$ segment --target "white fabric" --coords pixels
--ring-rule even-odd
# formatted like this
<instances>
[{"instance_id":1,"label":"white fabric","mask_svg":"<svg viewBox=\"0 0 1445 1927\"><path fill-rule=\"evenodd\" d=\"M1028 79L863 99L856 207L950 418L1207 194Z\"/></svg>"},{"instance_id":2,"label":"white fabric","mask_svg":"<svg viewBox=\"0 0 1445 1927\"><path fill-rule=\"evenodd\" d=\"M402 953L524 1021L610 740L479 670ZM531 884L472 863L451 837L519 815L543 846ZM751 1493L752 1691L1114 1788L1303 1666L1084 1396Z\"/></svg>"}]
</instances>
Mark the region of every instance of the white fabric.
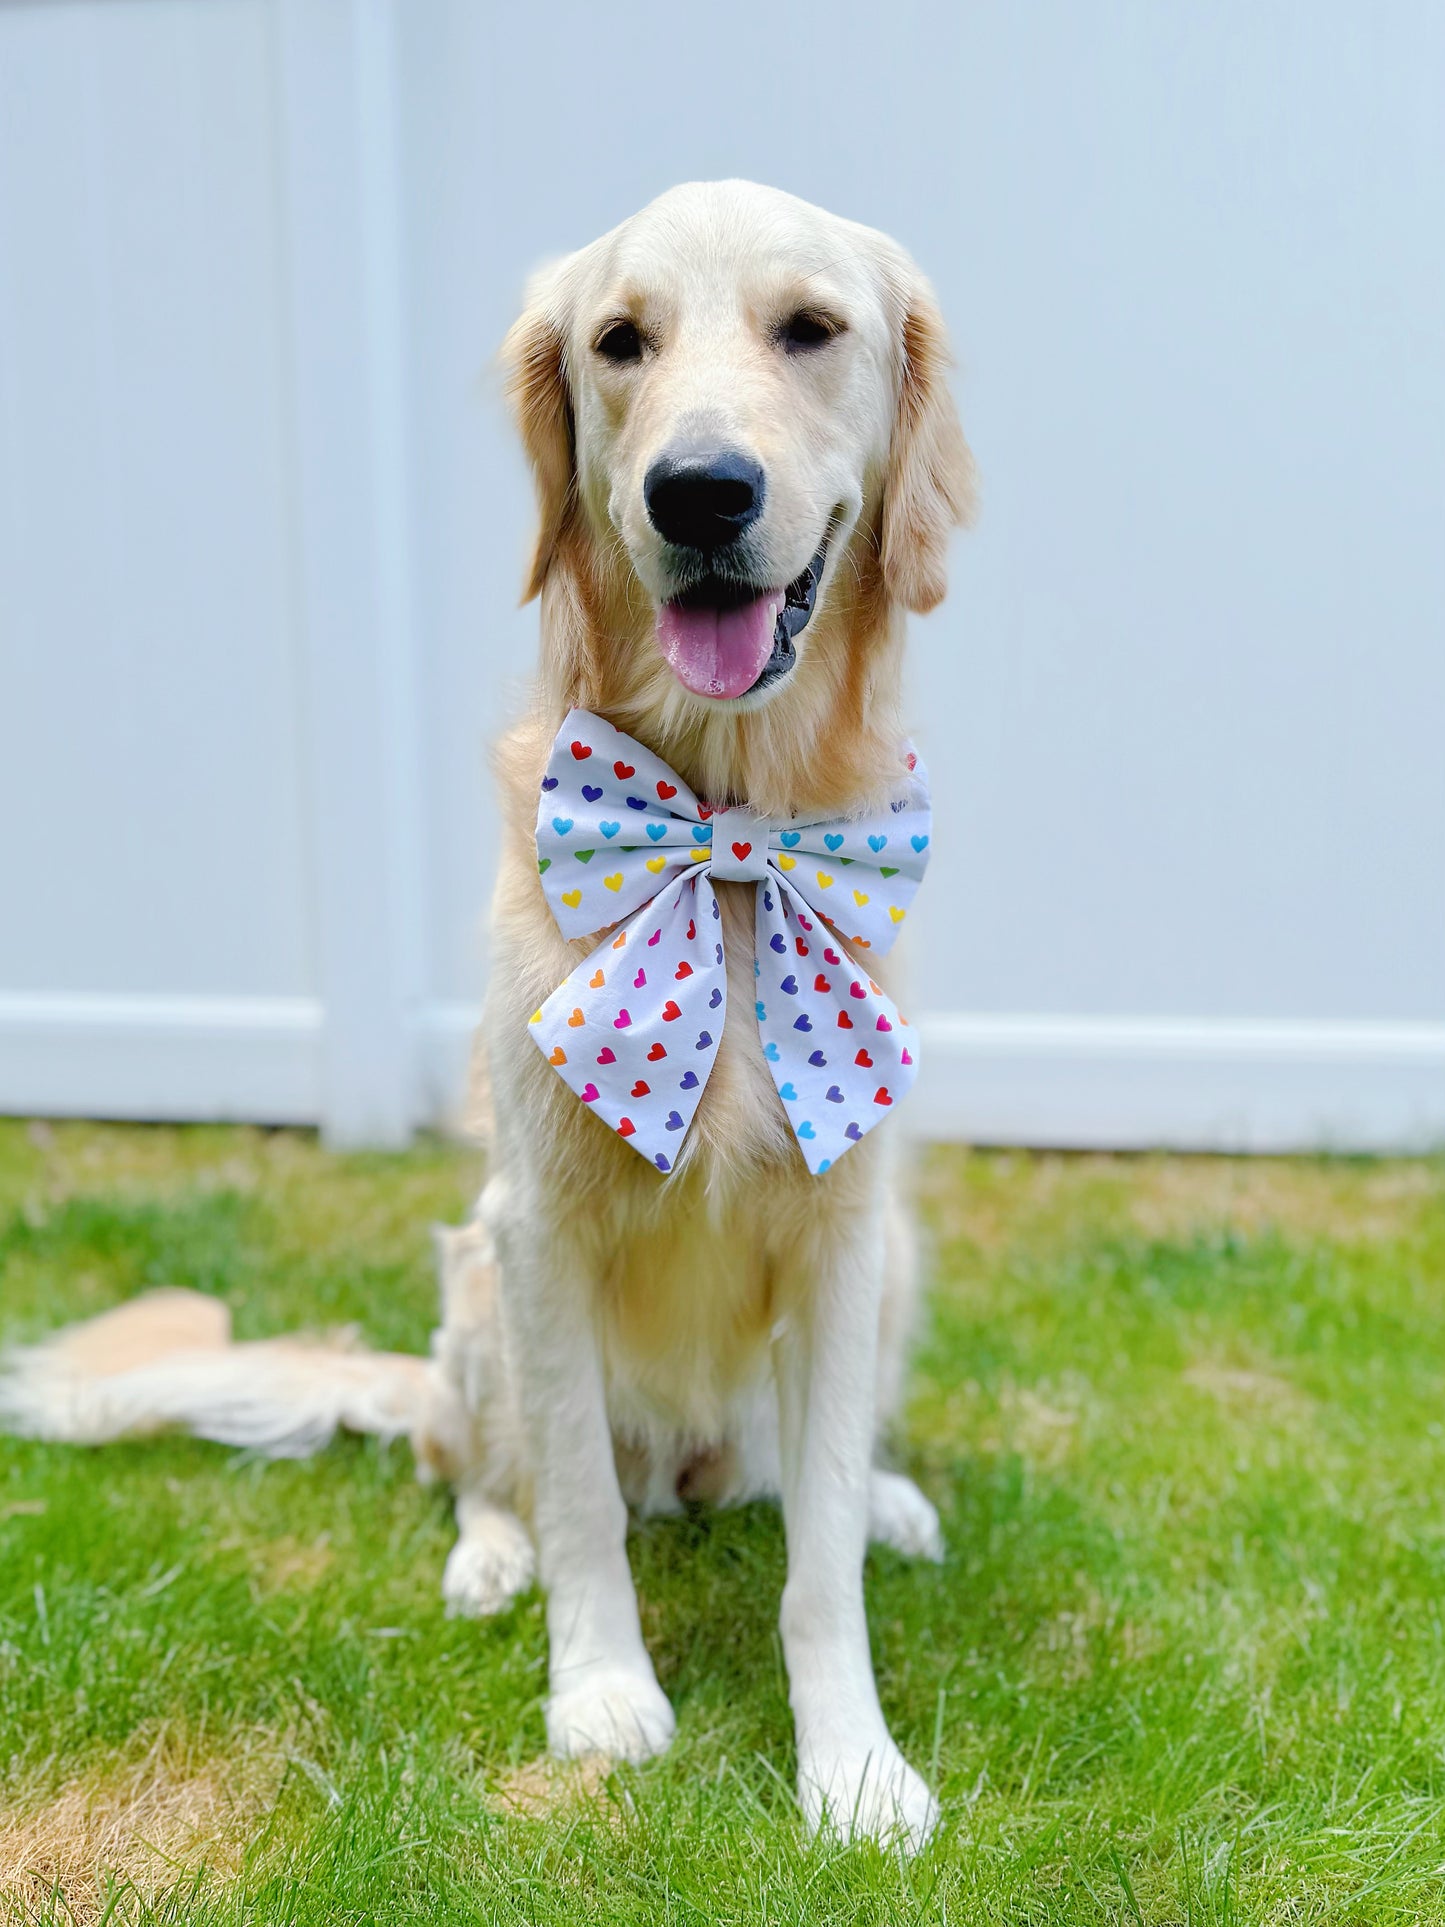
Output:
<instances>
[{"instance_id":1,"label":"white fabric","mask_svg":"<svg viewBox=\"0 0 1445 1927\"><path fill-rule=\"evenodd\" d=\"M577 1095L664 1174L671 1172L713 1066L726 1015L726 976L713 877L756 881L756 1020L763 1052L809 1169L819 1176L903 1098L917 1074L917 1037L857 957L883 954L893 942L927 864L931 830L926 774L912 751L900 751L898 797L877 817L768 823L745 810L710 811L659 757L591 712L572 710L556 738L542 786L536 833L542 887L565 937L604 936L530 1021L534 1041Z\"/></svg>"}]
</instances>

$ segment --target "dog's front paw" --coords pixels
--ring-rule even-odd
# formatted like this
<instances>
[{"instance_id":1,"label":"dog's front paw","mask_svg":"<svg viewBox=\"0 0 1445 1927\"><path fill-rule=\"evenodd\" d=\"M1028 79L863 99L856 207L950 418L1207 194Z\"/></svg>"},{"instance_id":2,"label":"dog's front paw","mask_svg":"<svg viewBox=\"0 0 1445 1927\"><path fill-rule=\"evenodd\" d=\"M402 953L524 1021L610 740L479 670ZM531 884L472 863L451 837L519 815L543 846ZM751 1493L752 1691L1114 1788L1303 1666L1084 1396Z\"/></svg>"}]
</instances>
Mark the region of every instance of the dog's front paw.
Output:
<instances>
[{"instance_id":1,"label":"dog's front paw","mask_svg":"<svg viewBox=\"0 0 1445 1927\"><path fill-rule=\"evenodd\" d=\"M807 1756L800 1761L798 1795L809 1830L841 1842L865 1839L912 1854L923 1848L937 1824L940 1811L931 1791L889 1739L867 1752Z\"/></svg>"},{"instance_id":2,"label":"dog's front paw","mask_svg":"<svg viewBox=\"0 0 1445 1927\"><path fill-rule=\"evenodd\" d=\"M937 1511L914 1482L905 1476L875 1468L870 1474L868 1535L872 1542L885 1545L907 1557L922 1558L938 1563L944 1558L944 1547Z\"/></svg>"},{"instance_id":3,"label":"dog's front paw","mask_svg":"<svg viewBox=\"0 0 1445 1927\"><path fill-rule=\"evenodd\" d=\"M598 1753L637 1764L665 1751L675 1732L675 1714L651 1672L609 1666L592 1671L554 1691L547 1705L546 1720L549 1748L554 1755L569 1759Z\"/></svg>"},{"instance_id":4,"label":"dog's front paw","mask_svg":"<svg viewBox=\"0 0 1445 1927\"><path fill-rule=\"evenodd\" d=\"M447 1558L441 1587L449 1616L483 1617L502 1612L534 1582L536 1571L535 1551L524 1526L514 1515L498 1510L479 1520L471 1520Z\"/></svg>"}]
</instances>

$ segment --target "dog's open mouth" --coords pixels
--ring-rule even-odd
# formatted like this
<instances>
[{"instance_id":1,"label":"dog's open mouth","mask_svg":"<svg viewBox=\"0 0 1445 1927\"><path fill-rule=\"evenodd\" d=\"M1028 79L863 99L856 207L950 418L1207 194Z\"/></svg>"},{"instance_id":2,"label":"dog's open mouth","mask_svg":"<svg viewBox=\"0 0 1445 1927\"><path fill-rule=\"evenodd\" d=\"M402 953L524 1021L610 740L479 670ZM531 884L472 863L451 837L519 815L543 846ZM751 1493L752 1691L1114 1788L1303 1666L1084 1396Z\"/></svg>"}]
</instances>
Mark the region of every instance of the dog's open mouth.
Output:
<instances>
[{"instance_id":1,"label":"dog's open mouth","mask_svg":"<svg viewBox=\"0 0 1445 1927\"><path fill-rule=\"evenodd\" d=\"M788 674L796 663L794 640L811 618L826 556L826 541L802 573L784 589L758 591L754 585L712 576L703 580L660 608L656 635L663 656L681 683L695 694L727 700L756 692Z\"/></svg>"}]
</instances>

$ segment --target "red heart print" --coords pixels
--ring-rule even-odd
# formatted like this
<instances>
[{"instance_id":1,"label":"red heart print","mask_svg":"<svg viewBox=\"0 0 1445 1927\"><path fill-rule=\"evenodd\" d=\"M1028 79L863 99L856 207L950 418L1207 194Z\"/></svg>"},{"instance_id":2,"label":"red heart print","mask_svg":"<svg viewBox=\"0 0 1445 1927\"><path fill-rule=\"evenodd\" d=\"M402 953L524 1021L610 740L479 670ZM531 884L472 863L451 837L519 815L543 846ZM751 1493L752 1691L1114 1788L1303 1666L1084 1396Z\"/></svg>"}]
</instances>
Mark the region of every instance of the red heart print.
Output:
<instances>
[{"instance_id":1,"label":"red heart print","mask_svg":"<svg viewBox=\"0 0 1445 1927\"><path fill-rule=\"evenodd\" d=\"M887 1087L879 1087L874 1096L874 1102L886 1106L891 1105L892 1099Z\"/></svg>"},{"instance_id":2,"label":"red heart print","mask_svg":"<svg viewBox=\"0 0 1445 1927\"><path fill-rule=\"evenodd\" d=\"M854 1028L853 1022L846 1010L840 1010L837 1019L837 1026L841 1028Z\"/></svg>"},{"instance_id":3,"label":"red heart print","mask_svg":"<svg viewBox=\"0 0 1445 1927\"><path fill-rule=\"evenodd\" d=\"M684 960L678 964L675 973L675 978L680 981L693 974L693 969L691 965Z\"/></svg>"},{"instance_id":4,"label":"red heart print","mask_svg":"<svg viewBox=\"0 0 1445 1927\"><path fill-rule=\"evenodd\" d=\"M859 1050L855 1057L855 1064L861 1067L868 1068L873 1067L874 1060L865 1048Z\"/></svg>"},{"instance_id":5,"label":"red heart print","mask_svg":"<svg viewBox=\"0 0 1445 1927\"><path fill-rule=\"evenodd\" d=\"M850 995L857 998L865 998L866 992L860 983L855 981L850 983Z\"/></svg>"},{"instance_id":6,"label":"red heart print","mask_svg":"<svg viewBox=\"0 0 1445 1927\"><path fill-rule=\"evenodd\" d=\"M916 770L917 764L917 757L915 752L909 752L906 757L906 764L910 772Z\"/></svg>"},{"instance_id":7,"label":"red heart print","mask_svg":"<svg viewBox=\"0 0 1445 1927\"><path fill-rule=\"evenodd\" d=\"M653 1042L647 1053L648 1060L655 1062L660 1060L667 1055L666 1048L659 1042Z\"/></svg>"},{"instance_id":8,"label":"red heart print","mask_svg":"<svg viewBox=\"0 0 1445 1927\"><path fill-rule=\"evenodd\" d=\"M625 1138L634 1134L635 1127L632 1121L625 1116L620 1119L617 1129L618 1134Z\"/></svg>"},{"instance_id":9,"label":"red heart print","mask_svg":"<svg viewBox=\"0 0 1445 1927\"><path fill-rule=\"evenodd\" d=\"M656 785L657 794L661 800L669 800L677 794L677 787L659 779Z\"/></svg>"},{"instance_id":10,"label":"red heart print","mask_svg":"<svg viewBox=\"0 0 1445 1927\"><path fill-rule=\"evenodd\" d=\"M589 1103L595 1102L600 1094L595 1084L588 1082L584 1086L580 1094L582 1101Z\"/></svg>"},{"instance_id":11,"label":"red heart print","mask_svg":"<svg viewBox=\"0 0 1445 1927\"><path fill-rule=\"evenodd\" d=\"M710 820L714 813L713 807L701 804L697 805L700 818L705 821Z\"/></svg>"},{"instance_id":12,"label":"red heart print","mask_svg":"<svg viewBox=\"0 0 1445 1927\"><path fill-rule=\"evenodd\" d=\"M665 1004L662 1015L664 1021L673 1021L680 1017L682 1013L679 1005L674 1001L670 999Z\"/></svg>"},{"instance_id":13,"label":"red heart print","mask_svg":"<svg viewBox=\"0 0 1445 1927\"><path fill-rule=\"evenodd\" d=\"M615 774L619 780L625 781L635 775L635 767L617 760L613 766Z\"/></svg>"},{"instance_id":14,"label":"red heart print","mask_svg":"<svg viewBox=\"0 0 1445 1927\"><path fill-rule=\"evenodd\" d=\"M824 955L825 961L831 965L836 966L841 963L841 958L839 954L829 946L824 951Z\"/></svg>"},{"instance_id":15,"label":"red heart print","mask_svg":"<svg viewBox=\"0 0 1445 1927\"><path fill-rule=\"evenodd\" d=\"M610 1046L605 1046L597 1056L596 1060L599 1065L607 1065L616 1061L615 1053Z\"/></svg>"},{"instance_id":16,"label":"red heart print","mask_svg":"<svg viewBox=\"0 0 1445 1927\"><path fill-rule=\"evenodd\" d=\"M733 854L739 863L743 862L751 852L752 846L750 842L741 843L733 842L731 846Z\"/></svg>"},{"instance_id":17,"label":"red heart print","mask_svg":"<svg viewBox=\"0 0 1445 1927\"><path fill-rule=\"evenodd\" d=\"M696 928L695 921L690 919L687 928L687 940L691 941L695 940L696 934Z\"/></svg>"},{"instance_id":18,"label":"red heart print","mask_svg":"<svg viewBox=\"0 0 1445 1927\"><path fill-rule=\"evenodd\" d=\"M831 983L821 972L815 976L814 985L814 991L820 993L825 993L831 990Z\"/></svg>"},{"instance_id":19,"label":"red heart print","mask_svg":"<svg viewBox=\"0 0 1445 1927\"><path fill-rule=\"evenodd\" d=\"M644 1081L640 1079L634 1083L630 1095L636 1099L650 1094L650 1086Z\"/></svg>"},{"instance_id":20,"label":"red heart print","mask_svg":"<svg viewBox=\"0 0 1445 1927\"><path fill-rule=\"evenodd\" d=\"M578 741L573 741L570 746L572 755L578 760L584 760L590 757L592 753L592 749Z\"/></svg>"},{"instance_id":21,"label":"red heart print","mask_svg":"<svg viewBox=\"0 0 1445 1927\"><path fill-rule=\"evenodd\" d=\"M795 946L798 956L804 957L810 954L810 949L800 936L795 939Z\"/></svg>"}]
</instances>

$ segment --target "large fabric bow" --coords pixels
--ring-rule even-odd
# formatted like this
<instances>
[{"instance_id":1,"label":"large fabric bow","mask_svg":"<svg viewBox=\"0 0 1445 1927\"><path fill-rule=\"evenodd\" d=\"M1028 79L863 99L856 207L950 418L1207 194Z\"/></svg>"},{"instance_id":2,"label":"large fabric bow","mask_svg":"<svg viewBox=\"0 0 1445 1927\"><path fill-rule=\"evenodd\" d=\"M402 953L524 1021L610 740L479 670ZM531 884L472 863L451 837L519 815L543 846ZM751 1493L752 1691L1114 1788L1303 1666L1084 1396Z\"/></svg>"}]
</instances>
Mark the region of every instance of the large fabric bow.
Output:
<instances>
[{"instance_id":1,"label":"large fabric bow","mask_svg":"<svg viewBox=\"0 0 1445 1927\"><path fill-rule=\"evenodd\" d=\"M915 756L900 757L899 798L875 819L766 821L739 807L710 811L661 759L593 713L573 709L554 742L540 800L536 843L542 886L564 937L603 934L602 941L530 1019L533 1039L572 1090L663 1174L671 1173L714 1063L726 1016L726 973L714 879L756 883L756 1018L763 1052L810 1172L821 1174L903 1098L916 1076L917 1040L894 1005L849 951L880 954L890 948L926 867L931 831L926 777Z\"/></svg>"}]
</instances>

